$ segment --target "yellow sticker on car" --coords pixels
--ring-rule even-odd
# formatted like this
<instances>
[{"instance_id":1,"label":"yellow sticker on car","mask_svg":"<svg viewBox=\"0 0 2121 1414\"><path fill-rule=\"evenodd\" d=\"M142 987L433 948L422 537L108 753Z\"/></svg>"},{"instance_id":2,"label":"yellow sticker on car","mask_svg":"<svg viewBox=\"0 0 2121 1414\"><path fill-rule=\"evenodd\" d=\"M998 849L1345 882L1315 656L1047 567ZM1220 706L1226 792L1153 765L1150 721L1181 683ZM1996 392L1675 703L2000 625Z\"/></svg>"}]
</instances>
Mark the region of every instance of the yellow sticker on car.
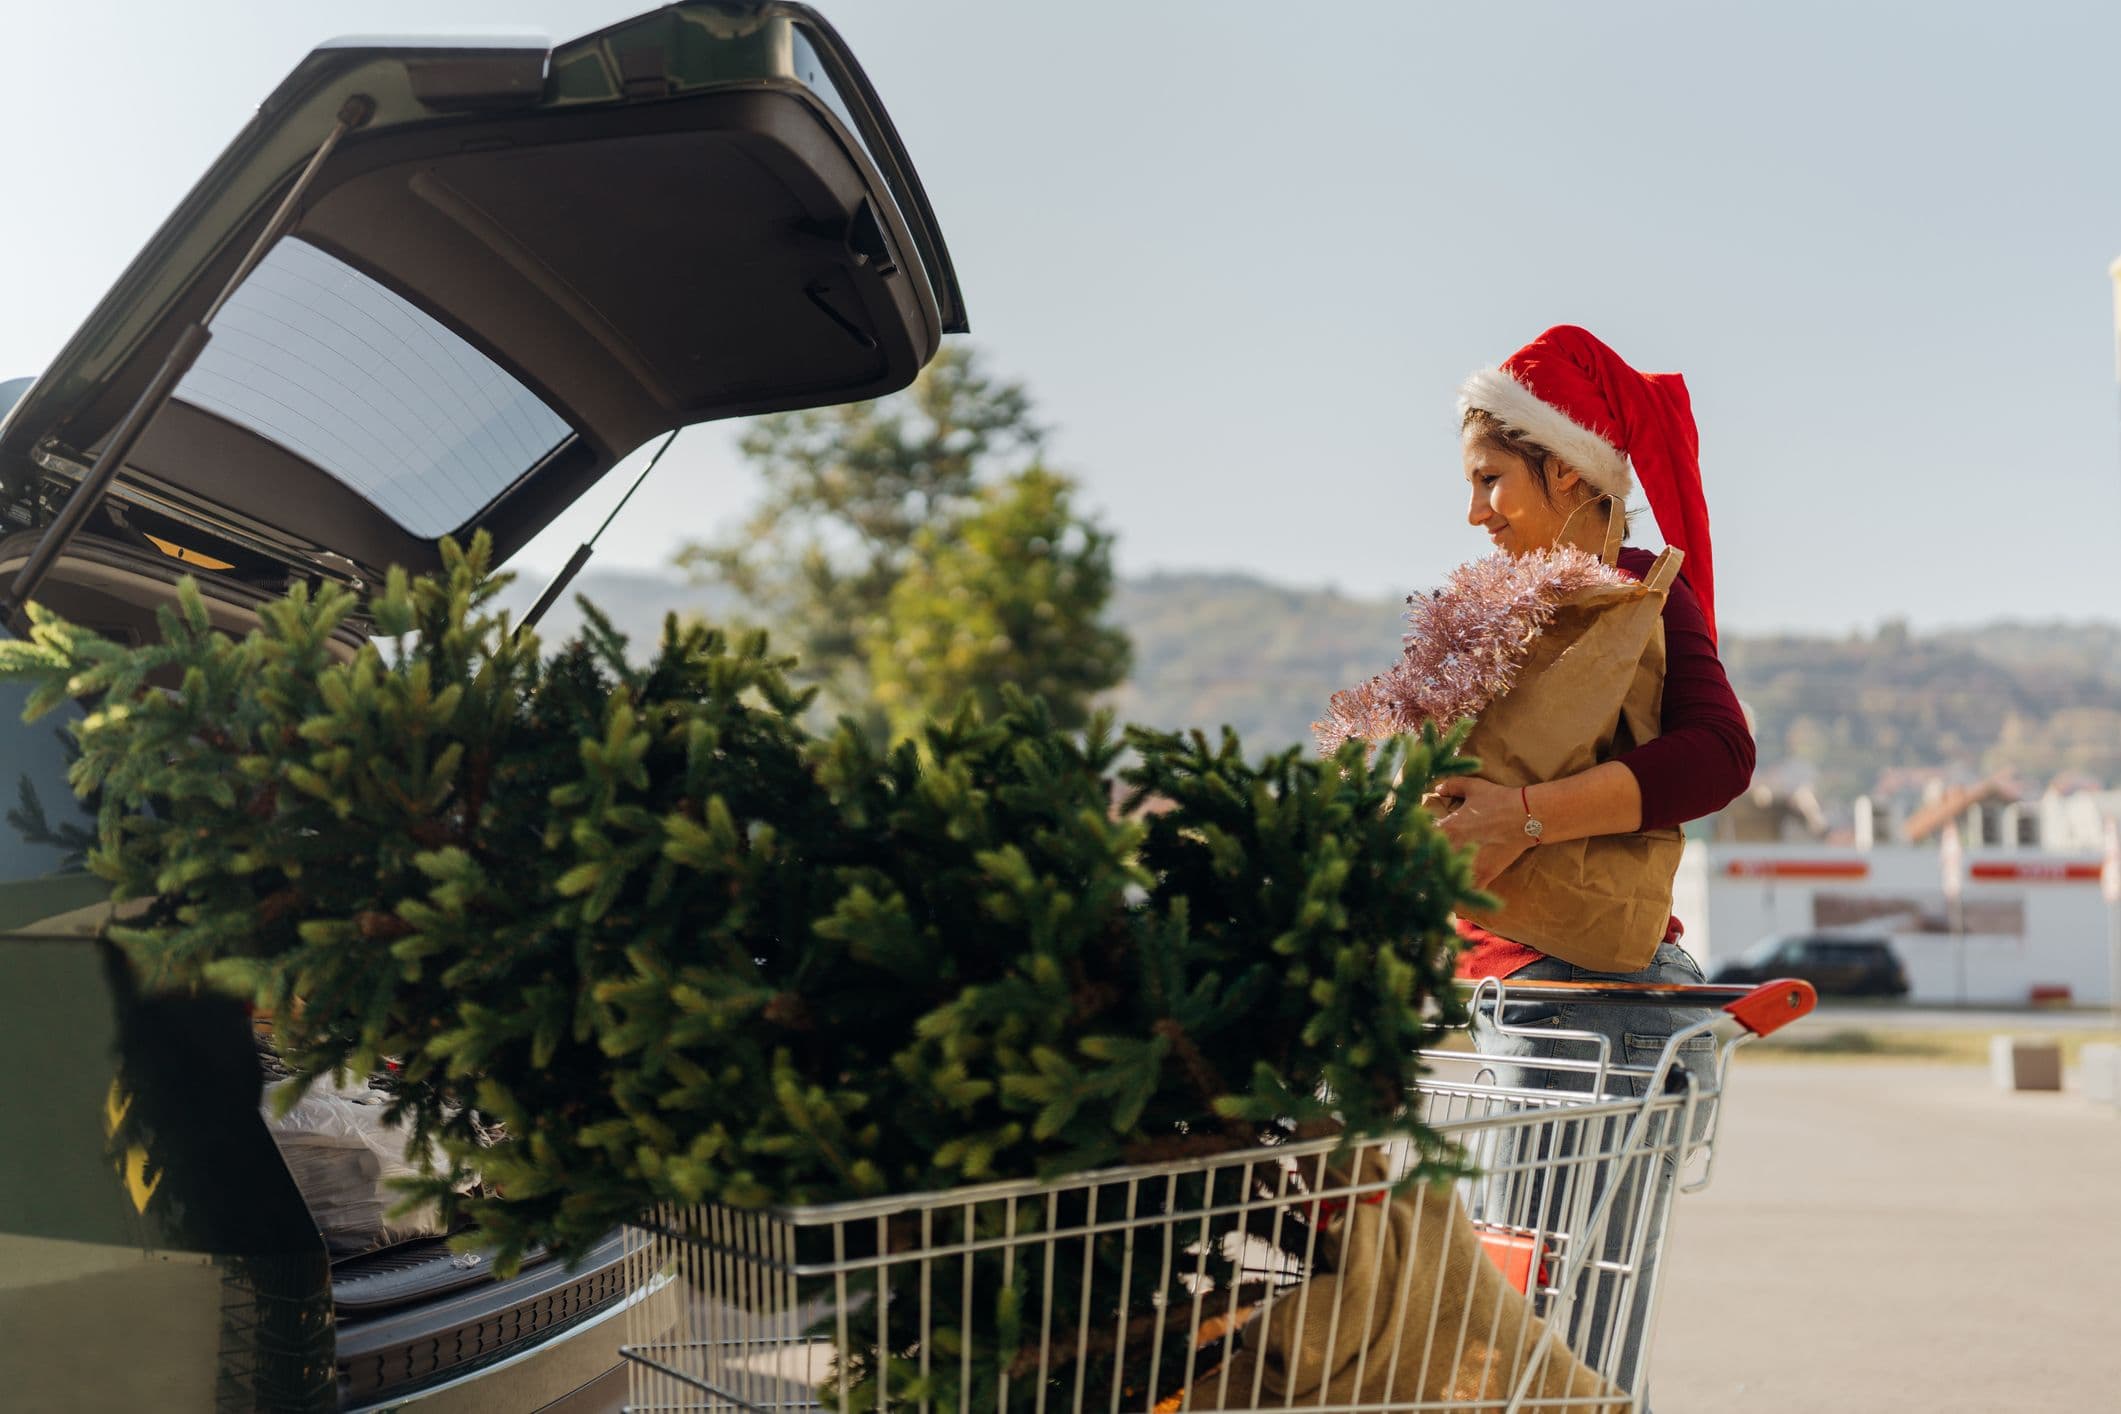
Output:
<instances>
[{"instance_id":1,"label":"yellow sticker on car","mask_svg":"<svg viewBox=\"0 0 2121 1414\"><path fill-rule=\"evenodd\" d=\"M164 554L181 562L210 570L223 571L234 568L232 564L148 534L145 538Z\"/></svg>"}]
</instances>

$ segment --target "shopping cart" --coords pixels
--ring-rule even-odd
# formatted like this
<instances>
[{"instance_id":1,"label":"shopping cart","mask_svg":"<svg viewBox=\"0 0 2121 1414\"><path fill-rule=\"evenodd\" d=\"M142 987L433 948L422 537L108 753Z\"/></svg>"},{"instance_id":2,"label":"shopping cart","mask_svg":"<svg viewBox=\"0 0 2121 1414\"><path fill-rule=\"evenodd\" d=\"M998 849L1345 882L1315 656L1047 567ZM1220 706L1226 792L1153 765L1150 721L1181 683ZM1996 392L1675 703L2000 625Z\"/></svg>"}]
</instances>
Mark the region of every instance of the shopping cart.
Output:
<instances>
[{"instance_id":1,"label":"shopping cart","mask_svg":"<svg viewBox=\"0 0 2121 1414\"><path fill-rule=\"evenodd\" d=\"M1471 1011L1508 1030L1515 1015L1566 1000L1703 1011L1671 1035L1652 1065L1631 1067L1588 1032L1572 1058L1508 1061L1458 1049L1426 1052L1406 1134L1351 1140L1333 1137L1040 1182L1014 1182L819 1206L747 1211L709 1205L656 1209L630 1228L635 1282L652 1293L629 1312L632 1411L996 1412L1002 1414L1181 1414L1187 1410L1496 1411L1636 1409L1674 1196L1708 1185L1731 1056L1740 1045L1810 1012L1814 989L1790 979L1751 988L1486 982L1471 988ZM1403 1182L1421 1158L1457 1163L1443 1180Z\"/></svg>"}]
</instances>

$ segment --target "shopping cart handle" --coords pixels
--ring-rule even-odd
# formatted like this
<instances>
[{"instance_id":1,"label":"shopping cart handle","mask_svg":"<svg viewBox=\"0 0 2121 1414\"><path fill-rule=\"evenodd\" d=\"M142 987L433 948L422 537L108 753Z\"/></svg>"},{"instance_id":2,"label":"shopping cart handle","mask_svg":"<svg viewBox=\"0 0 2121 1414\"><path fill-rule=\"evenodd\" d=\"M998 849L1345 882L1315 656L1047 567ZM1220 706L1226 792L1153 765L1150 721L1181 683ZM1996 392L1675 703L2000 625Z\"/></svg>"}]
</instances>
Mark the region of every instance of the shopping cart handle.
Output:
<instances>
[{"instance_id":1,"label":"shopping cart handle","mask_svg":"<svg viewBox=\"0 0 2121 1414\"><path fill-rule=\"evenodd\" d=\"M1814 985L1801 979L1783 978L1755 985L1536 981L1493 980L1487 985L1500 987L1505 1001L1512 1005L1541 1000L1631 1004L1647 1006L1721 1008L1754 1036L1764 1036L1811 1013L1818 1003ZM1457 984L1462 994L1471 995L1481 984L1461 977Z\"/></svg>"},{"instance_id":2,"label":"shopping cart handle","mask_svg":"<svg viewBox=\"0 0 2121 1414\"><path fill-rule=\"evenodd\" d=\"M1729 1003L1723 1008L1754 1035L1763 1037L1812 1012L1817 1005L1817 992L1812 983L1801 979L1784 978L1760 984L1743 997Z\"/></svg>"}]
</instances>

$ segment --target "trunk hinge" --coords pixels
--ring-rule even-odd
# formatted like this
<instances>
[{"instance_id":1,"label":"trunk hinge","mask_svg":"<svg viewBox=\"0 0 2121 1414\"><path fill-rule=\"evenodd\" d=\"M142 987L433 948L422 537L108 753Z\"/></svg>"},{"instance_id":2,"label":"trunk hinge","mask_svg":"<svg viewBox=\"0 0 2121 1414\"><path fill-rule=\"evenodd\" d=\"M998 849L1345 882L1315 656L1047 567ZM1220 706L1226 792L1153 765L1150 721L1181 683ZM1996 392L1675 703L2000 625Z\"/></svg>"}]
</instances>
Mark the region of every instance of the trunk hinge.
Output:
<instances>
[{"instance_id":1,"label":"trunk hinge","mask_svg":"<svg viewBox=\"0 0 2121 1414\"><path fill-rule=\"evenodd\" d=\"M292 224L300 200L342 137L365 124L374 113L374 102L365 95L353 95L341 107L334 124L238 266L201 317L184 328L158 370L112 433L87 475L62 506L0 601L0 620L17 633L27 633L24 609L53 565L106 494L143 432L166 403L211 339L209 325L230 296Z\"/></svg>"}]
</instances>

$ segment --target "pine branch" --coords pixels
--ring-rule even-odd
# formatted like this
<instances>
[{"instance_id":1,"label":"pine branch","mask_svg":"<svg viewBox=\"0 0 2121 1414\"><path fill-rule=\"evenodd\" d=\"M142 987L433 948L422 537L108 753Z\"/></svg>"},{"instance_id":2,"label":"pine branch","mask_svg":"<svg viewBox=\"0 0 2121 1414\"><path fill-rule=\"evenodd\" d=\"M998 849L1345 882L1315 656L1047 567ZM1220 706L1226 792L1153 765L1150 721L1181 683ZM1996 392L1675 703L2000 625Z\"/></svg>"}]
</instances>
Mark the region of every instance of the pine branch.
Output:
<instances>
[{"instance_id":1,"label":"pine branch","mask_svg":"<svg viewBox=\"0 0 2121 1414\"><path fill-rule=\"evenodd\" d=\"M369 942L389 942L408 936L417 931L414 926L398 916L373 910L360 910L354 914L354 924L363 940Z\"/></svg>"}]
</instances>

